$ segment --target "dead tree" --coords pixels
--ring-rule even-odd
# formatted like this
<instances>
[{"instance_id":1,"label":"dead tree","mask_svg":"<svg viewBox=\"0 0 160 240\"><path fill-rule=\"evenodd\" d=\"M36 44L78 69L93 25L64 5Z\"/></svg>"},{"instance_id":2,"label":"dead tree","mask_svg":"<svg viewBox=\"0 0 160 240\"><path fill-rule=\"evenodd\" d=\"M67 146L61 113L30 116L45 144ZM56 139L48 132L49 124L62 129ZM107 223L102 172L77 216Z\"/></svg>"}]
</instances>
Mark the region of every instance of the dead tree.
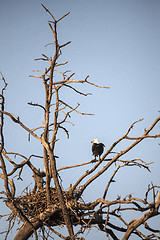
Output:
<instances>
[{"instance_id":1,"label":"dead tree","mask_svg":"<svg viewBox=\"0 0 160 240\"><path fill-rule=\"evenodd\" d=\"M107 195L116 175L122 168L136 166L148 170L151 163L147 163L141 159L123 160L122 157L137 145L146 139L151 138L159 138L160 134L151 134L151 132L160 121L160 116L148 127L140 137L130 137L129 135L134 125L141 121L141 119L131 125L125 134L111 145L109 149L105 152L100 161L94 161L90 160L78 165L70 166L64 166L58 170L56 165L57 157L55 154L57 140L57 134L60 129L69 137L69 133L65 125L73 112L82 115L92 115L88 113L78 111L79 104L75 105L71 105L64 101L61 96L61 89L70 90L85 97L89 94L78 90L78 85L85 84L100 88L109 88L100 86L89 81L89 75L83 80L74 80L74 73L63 72L59 70L61 66L65 66L67 62L59 62L63 48L67 46L70 42L60 44L57 37L57 29L59 22L65 18L69 13L56 20L50 11L43 5L44 10L50 15L49 27L53 35L53 42L48 44L54 46L54 55L50 57L43 53L41 58L35 59L47 62L48 66L44 71L36 70L37 74L30 76L41 80L45 90L45 101L44 106L38 103L28 102L29 106L41 108L44 112L44 118L43 125L31 129L24 124L19 118L5 110L5 99L4 92L7 87L7 83L1 72L1 90L1 107L0 116L1 120L0 129L1 142L0 149L0 178L5 190L1 191L1 199L11 211L7 219L9 223L8 230L5 234L5 240L14 226L16 219L19 219L20 226L13 240L23 240L28 239L33 233L38 240L38 235L37 230L41 228L41 233L44 239L49 239L51 234L56 235L63 239L84 239L84 232L92 228L92 226L97 226L99 230L105 232L107 239L118 239L118 232L123 233L123 240L128 239L133 234L141 239L160 239L160 231L149 226L147 220L159 215L160 193L158 193L159 186L149 185L143 200L130 194L122 198L119 196L113 200L109 200ZM10 152L5 148L4 139L4 121L8 116L13 122L13 123L24 129L27 133L38 141L43 149L43 156L33 155L25 156L19 152ZM90 202L85 202L82 198L84 193L95 180L108 171L115 163L115 168L111 175L106 187L105 187L103 196ZM21 178L21 173L25 165L29 168L33 176L34 188L26 192L20 196L16 196L16 187L14 179L15 174ZM64 191L60 178L60 171L67 169L71 169L88 165L88 170L67 188L69 189ZM124 140L128 142L128 147L110 157L116 146ZM140 217L129 222L124 218L123 213L132 211L132 216L138 212ZM37 169L32 160L34 158L43 159L44 170ZM55 226L66 226L68 232L68 236L61 235L63 234L55 230ZM13 156L17 156L22 159L20 163L17 163ZM152 201L147 198L152 191ZM118 220L119 225L114 223L113 218ZM54 77L55 73L59 74L58 80ZM138 229L139 226L144 226L143 230ZM11 170L7 169L9 163ZM6 217L1 214L3 220ZM150 231L147 235L145 230Z\"/></svg>"}]
</instances>

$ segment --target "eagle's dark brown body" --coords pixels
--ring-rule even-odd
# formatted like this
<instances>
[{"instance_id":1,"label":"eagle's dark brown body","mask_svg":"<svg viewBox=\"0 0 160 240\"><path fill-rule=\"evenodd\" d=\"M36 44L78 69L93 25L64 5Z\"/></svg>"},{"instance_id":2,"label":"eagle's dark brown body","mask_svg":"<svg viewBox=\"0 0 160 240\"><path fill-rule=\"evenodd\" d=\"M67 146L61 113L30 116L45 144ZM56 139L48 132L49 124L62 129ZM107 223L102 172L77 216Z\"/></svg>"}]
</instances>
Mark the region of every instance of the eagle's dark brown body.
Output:
<instances>
[{"instance_id":1,"label":"eagle's dark brown body","mask_svg":"<svg viewBox=\"0 0 160 240\"><path fill-rule=\"evenodd\" d=\"M96 142L94 140L92 141L93 143L92 148L92 152L95 157L95 160L98 155L99 157L99 159L102 154L104 150L104 146L106 146L102 143Z\"/></svg>"}]
</instances>

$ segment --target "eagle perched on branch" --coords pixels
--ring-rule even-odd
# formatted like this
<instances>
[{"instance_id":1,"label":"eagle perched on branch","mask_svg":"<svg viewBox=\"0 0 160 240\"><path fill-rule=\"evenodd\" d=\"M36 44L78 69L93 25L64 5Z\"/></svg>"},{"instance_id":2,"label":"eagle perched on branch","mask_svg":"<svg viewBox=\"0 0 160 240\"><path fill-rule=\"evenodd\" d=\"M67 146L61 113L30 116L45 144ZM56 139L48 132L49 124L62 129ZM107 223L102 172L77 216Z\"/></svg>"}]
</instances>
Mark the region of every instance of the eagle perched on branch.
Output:
<instances>
[{"instance_id":1,"label":"eagle perched on branch","mask_svg":"<svg viewBox=\"0 0 160 240\"><path fill-rule=\"evenodd\" d=\"M96 159L96 157L99 156L99 160L100 160L100 156L101 156L104 150L105 145L104 144L99 142L98 139L94 139L91 143L93 143L92 146L92 152L95 157L95 161Z\"/></svg>"}]
</instances>

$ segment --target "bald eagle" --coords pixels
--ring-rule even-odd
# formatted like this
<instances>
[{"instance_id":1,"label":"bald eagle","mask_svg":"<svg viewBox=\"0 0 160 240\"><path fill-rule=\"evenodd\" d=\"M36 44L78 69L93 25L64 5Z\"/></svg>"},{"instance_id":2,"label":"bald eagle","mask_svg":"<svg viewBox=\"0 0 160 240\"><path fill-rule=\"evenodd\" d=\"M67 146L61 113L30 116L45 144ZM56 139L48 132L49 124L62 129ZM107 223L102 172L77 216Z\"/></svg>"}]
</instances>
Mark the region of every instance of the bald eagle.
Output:
<instances>
[{"instance_id":1,"label":"bald eagle","mask_svg":"<svg viewBox=\"0 0 160 240\"><path fill-rule=\"evenodd\" d=\"M100 157L104 150L105 145L104 144L99 142L98 139L95 139L90 143L94 143L92 145L92 152L95 157L95 161L96 159L96 157L99 156L99 161L100 159Z\"/></svg>"}]
</instances>

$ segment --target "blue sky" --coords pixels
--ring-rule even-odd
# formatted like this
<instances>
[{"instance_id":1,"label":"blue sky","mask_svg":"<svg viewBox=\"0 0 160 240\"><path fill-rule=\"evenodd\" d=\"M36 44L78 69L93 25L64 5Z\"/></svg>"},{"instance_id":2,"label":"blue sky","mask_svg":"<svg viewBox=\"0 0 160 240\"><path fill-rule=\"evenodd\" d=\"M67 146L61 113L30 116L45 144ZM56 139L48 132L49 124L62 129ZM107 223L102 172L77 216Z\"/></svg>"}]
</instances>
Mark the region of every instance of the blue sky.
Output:
<instances>
[{"instance_id":1,"label":"blue sky","mask_svg":"<svg viewBox=\"0 0 160 240\"><path fill-rule=\"evenodd\" d=\"M124 134L132 123L141 118L145 119L132 130L132 136L139 136L158 116L160 97L159 91L160 85L160 1L144 0L137 0L131 1L123 0L119 1L115 0L76 1L70 0L49 0L42 3L53 12L57 19L69 11L72 12L59 25L59 40L62 44L71 39L72 43L63 50L62 61L69 61L67 68L76 73L74 78L83 79L89 74L89 80L100 85L110 86L110 89L100 89L89 86L82 86L83 92L91 92L92 96L80 97L69 92L63 92L63 98L69 103L81 103L79 110L96 114L92 116L80 116L73 114L71 121L75 124L67 126L70 132L70 140L66 139L64 133L60 131L56 153L59 157L58 167L89 161L92 159L91 150L91 140L97 138L105 144L107 150L110 145ZM41 1L21 0L0 0L0 30L1 34L0 43L0 68L8 83L6 94L6 110L20 116L21 120L31 128L41 124L43 116L42 110L34 109L25 103L30 101L44 103L43 87L39 79L28 78L34 68L44 70L44 66L33 59L40 57L43 52L49 55L52 49L43 47L53 40L47 22L49 17L40 5ZM151 174L142 169L125 169L117 175L117 182L108 196L112 199L120 193L125 195L131 192L138 196L142 197L151 181L155 184L160 185L159 174L160 167L159 158L159 140L148 139L124 157L131 159L140 158L147 162L155 161L151 168ZM19 151L28 156L32 153L41 155L42 151L40 144L32 139L28 142L26 133L6 118L6 145L10 151ZM86 193L85 197L88 201L92 198L103 194L103 186L114 169L100 178L99 182L90 186L90 192ZM67 171L60 173L66 189L70 183L76 180L78 176L89 168L76 169L72 175ZM23 176L27 183L31 183L27 169ZM117 151L123 150L129 143L125 142L118 147ZM18 192L19 194L24 186L20 181ZM37 165L42 169L42 162ZM159 125L155 132L159 133ZM93 193L93 188L97 190Z\"/></svg>"}]
</instances>

